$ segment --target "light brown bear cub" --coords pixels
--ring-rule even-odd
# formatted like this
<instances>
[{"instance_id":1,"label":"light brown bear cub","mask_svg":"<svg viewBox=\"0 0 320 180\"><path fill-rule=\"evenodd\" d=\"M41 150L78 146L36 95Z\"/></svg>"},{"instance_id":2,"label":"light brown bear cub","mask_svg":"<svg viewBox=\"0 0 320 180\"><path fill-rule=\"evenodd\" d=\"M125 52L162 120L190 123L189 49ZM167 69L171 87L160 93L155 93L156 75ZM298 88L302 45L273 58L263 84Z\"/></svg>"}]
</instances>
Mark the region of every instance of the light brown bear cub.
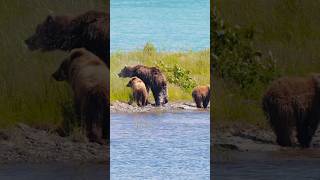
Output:
<instances>
[{"instance_id":1,"label":"light brown bear cub","mask_svg":"<svg viewBox=\"0 0 320 180\"><path fill-rule=\"evenodd\" d=\"M85 127L88 139L92 142L96 142L100 144L106 144L109 139L109 117L108 119L109 111L109 85L108 81L109 77L109 70L106 65L102 60L92 53L83 48L73 49L70 53L68 57L64 59L58 70L52 75L57 81L67 81L72 88L74 96L74 104L76 113L81 122Z\"/></svg>"},{"instance_id":2,"label":"light brown bear cub","mask_svg":"<svg viewBox=\"0 0 320 180\"><path fill-rule=\"evenodd\" d=\"M195 101L197 108L207 108L208 105L210 100L210 87L208 86L197 86L197 88L196 86L192 92L192 96L194 101Z\"/></svg>"},{"instance_id":3,"label":"light brown bear cub","mask_svg":"<svg viewBox=\"0 0 320 180\"><path fill-rule=\"evenodd\" d=\"M127 87L131 87L133 92L133 100L136 101L138 106L146 106L148 101L147 102L148 94L145 84L142 80L137 77L134 77L128 82ZM131 101L128 103L130 104L133 102Z\"/></svg>"}]
</instances>

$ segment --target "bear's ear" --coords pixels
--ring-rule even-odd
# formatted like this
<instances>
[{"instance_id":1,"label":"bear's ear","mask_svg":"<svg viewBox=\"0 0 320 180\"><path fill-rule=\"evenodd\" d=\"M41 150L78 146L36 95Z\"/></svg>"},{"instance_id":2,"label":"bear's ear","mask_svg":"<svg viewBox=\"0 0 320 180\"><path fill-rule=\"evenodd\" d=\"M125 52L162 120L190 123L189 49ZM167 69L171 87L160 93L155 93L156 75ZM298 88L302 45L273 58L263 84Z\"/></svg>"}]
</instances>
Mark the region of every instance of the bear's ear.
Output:
<instances>
[{"instance_id":1,"label":"bear's ear","mask_svg":"<svg viewBox=\"0 0 320 180\"><path fill-rule=\"evenodd\" d=\"M52 23L54 20L52 16L50 15L48 15L46 21L48 23Z\"/></svg>"}]
</instances>

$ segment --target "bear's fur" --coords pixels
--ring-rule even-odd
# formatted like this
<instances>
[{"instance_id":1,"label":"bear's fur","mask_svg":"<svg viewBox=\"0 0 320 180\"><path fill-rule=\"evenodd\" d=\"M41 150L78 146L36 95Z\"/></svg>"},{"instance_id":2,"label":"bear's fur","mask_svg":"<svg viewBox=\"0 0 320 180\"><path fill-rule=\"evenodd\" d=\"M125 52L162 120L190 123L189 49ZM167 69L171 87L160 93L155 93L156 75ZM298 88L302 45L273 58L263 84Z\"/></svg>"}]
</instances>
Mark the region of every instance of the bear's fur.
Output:
<instances>
[{"instance_id":1,"label":"bear's fur","mask_svg":"<svg viewBox=\"0 0 320 180\"><path fill-rule=\"evenodd\" d=\"M168 102L167 83L166 79L164 75L158 68L154 67L149 67L141 65L137 65L133 66L125 66L118 75L120 77L133 77L135 76L139 78L145 83L147 90L148 93L150 88L152 92L155 100L155 105L158 106L161 104L165 104Z\"/></svg>"},{"instance_id":2,"label":"bear's fur","mask_svg":"<svg viewBox=\"0 0 320 180\"><path fill-rule=\"evenodd\" d=\"M208 105L210 100L210 87L208 86L198 86L193 89L192 94L193 99L196 104L197 108L207 108Z\"/></svg>"},{"instance_id":3,"label":"bear's fur","mask_svg":"<svg viewBox=\"0 0 320 180\"><path fill-rule=\"evenodd\" d=\"M264 95L262 101L263 109L276 135L278 144L282 146L292 146L294 142L293 133L294 127L296 130L297 138L301 147L309 147L318 125L320 117L320 74L314 74L307 77L284 77L274 81Z\"/></svg>"},{"instance_id":4,"label":"bear's fur","mask_svg":"<svg viewBox=\"0 0 320 180\"><path fill-rule=\"evenodd\" d=\"M136 101L138 106L146 106L147 104L148 93L144 82L140 79L138 77L134 77L128 82L127 87L131 87L133 92L133 100ZM131 105L131 102L130 103Z\"/></svg>"},{"instance_id":5,"label":"bear's fur","mask_svg":"<svg viewBox=\"0 0 320 180\"><path fill-rule=\"evenodd\" d=\"M85 126L88 139L93 142L104 144L108 142L109 138L109 126L109 85L108 81L109 77L109 70L103 61L92 53L83 48L72 50L69 55L61 64L59 68L52 76L58 81L67 81L72 88L74 96L74 104L76 113Z\"/></svg>"},{"instance_id":6,"label":"bear's fur","mask_svg":"<svg viewBox=\"0 0 320 180\"><path fill-rule=\"evenodd\" d=\"M110 41L109 13L100 12L91 10L85 13L75 17L65 16L54 16L48 15L45 21L37 26L35 34L28 38L25 42L31 51L39 49L43 51L50 51L60 49L58 50L69 51L76 48L85 48L95 54L103 60L109 68L109 39Z\"/></svg>"}]
</instances>

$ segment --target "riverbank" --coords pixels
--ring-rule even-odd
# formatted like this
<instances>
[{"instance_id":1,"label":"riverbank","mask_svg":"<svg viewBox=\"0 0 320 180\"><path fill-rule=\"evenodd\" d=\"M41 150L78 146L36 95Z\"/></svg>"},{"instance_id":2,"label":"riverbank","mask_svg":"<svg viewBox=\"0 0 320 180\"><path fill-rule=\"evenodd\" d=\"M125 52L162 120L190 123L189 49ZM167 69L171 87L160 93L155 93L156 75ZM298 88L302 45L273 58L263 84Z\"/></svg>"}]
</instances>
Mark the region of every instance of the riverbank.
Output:
<instances>
[{"instance_id":1,"label":"riverbank","mask_svg":"<svg viewBox=\"0 0 320 180\"><path fill-rule=\"evenodd\" d=\"M80 163L100 163L105 164L108 160L108 146L105 146L78 139L74 136L66 137L61 137L55 132L51 132L48 130L37 129L24 124L18 124L12 128L1 130L0 133L0 164L13 163L34 163L57 162Z\"/></svg>"},{"instance_id":2,"label":"riverbank","mask_svg":"<svg viewBox=\"0 0 320 180\"><path fill-rule=\"evenodd\" d=\"M217 154L216 155L222 152L235 152L233 151L242 152L261 152L280 151L284 150L286 151L297 150L302 149L296 144L292 147L283 147L279 146L276 142L276 137L270 127L264 127L256 125L241 123L233 123L228 124L215 124L215 128L211 131L211 135L213 140L213 147ZM320 129L318 129L312 141L310 149L320 148Z\"/></svg>"},{"instance_id":3,"label":"riverbank","mask_svg":"<svg viewBox=\"0 0 320 180\"><path fill-rule=\"evenodd\" d=\"M147 66L158 67L166 77L168 84L169 101L192 101L192 97L191 95L193 87L199 85L206 85L210 84L210 50L206 49L199 51L188 51L170 52L158 51L151 43L147 43L143 49L138 49L134 51L126 52L114 52L111 54L110 67L110 102L123 101L128 101L132 92L130 88L126 86L130 78L121 78L117 75L125 66L129 66L141 64Z\"/></svg>"},{"instance_id":4,"label":"riverbank","mask_svg":"<svg viewBox=\"0 0 320 180\"><path fill-rule=\"evenodd\" d=\"M110 104L110 112L113 113L132 113L151 112L174 112L193 111L210 111L210 103L206 109L201 108L201 109L196 107L194 103L190 101L180 102L169 102L166 104L162 106L157 107L153 105L150 104L144 107L140 107L136 105L129 105L128 103L119 101L116 101Z\"/></svg>"}]
</instances>

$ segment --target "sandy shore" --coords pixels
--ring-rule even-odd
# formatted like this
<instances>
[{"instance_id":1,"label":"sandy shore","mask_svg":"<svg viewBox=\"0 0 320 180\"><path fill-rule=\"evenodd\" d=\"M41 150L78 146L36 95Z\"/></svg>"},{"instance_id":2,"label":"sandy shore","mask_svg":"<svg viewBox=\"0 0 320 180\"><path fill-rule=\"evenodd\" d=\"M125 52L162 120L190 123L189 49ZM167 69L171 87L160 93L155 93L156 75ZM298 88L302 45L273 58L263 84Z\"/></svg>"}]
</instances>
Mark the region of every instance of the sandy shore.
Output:
<instances>
[{"instance_id":1,"label":"sandy shore","mask_svg":"<svg viewBox=\"0 0 320 180\"><path fill-rule=\"evenodd\" d=\"M258 152L269 151L276 151L290 149L300 149L297 143L292 147L287 148L281 147L276 143L276 138L271 128L265 127L264 128L253 125L238 124L234 123L232 125L228 124L229 125L217 125L211 132L212 137L213 141L213 147L217 152L222 151L250 151L255 152L260 151ZM312 141L311 148L320 148L320 130L319 128Z\"/></svg>"},{"instance_id":2,"label":"sandy shore","mask_svg":"<svg viewBox=\"0 0 320 180\"><path fill-rule=\"evenodd\" d=\"M129 105L128 103L116 101L116 102L111 103L110 110L111 113L130 113L149 112L174 112L193 111L209 111L210 109L210 104L206 109L200 108L202 109L197 108L193 102L170 102L162 106L159 106L157 107L153 105L149 104L149 105L144 107L140 107L136 105Z\"/></svg>"},{"instance_id":3,"label":"sandy shore","mask_svg":"<svg viewBox=\"0 0 320 180\"><path fill-rule=\"evenodd\" d=\"M71 137L60 137L57 133L51 132L44 130L36 129L28 126L24 124L19 124L12 128L0 131L0 163L25 162L39 163L48 162L79 162L102 163L106 163L108 160L108 146L104 145L100 145L96 143L84 142L80 142Z\"/></svg>"}]
</instances>

